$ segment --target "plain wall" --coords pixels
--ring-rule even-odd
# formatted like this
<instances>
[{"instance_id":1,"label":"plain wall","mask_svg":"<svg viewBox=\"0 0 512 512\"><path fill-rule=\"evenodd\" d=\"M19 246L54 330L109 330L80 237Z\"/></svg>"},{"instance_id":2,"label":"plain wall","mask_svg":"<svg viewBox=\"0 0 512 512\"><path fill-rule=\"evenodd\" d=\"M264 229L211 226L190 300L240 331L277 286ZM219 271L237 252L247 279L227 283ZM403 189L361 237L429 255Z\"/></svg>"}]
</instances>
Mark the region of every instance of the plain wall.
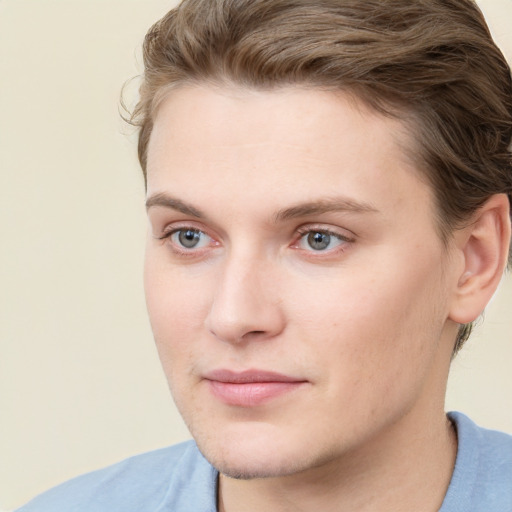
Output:
<instances>
[{"instance_id":1,"label":"plain wall","mask_svg":"<svg viewBox=\"0 0 512 512\"><path fill-rule=\"evenodd\" d=\"M0 383L0 509L14 508L39 492L71 476L112 463L127 456L185 439L189 434L175 411L156 355L146 314L142 286L142 267L145 226L143 181L137 164L134 133L120 121L117 107L121 84L141 71L139 47L148 26L176 3L162 0L0 0ZM446 408L463 410L482 424L512 432L512 281L510 276L502 285L475 336L454 363ZM512 52L512 0L481 1L496 38L510 59Z\"/></svg>"}]
</instances>

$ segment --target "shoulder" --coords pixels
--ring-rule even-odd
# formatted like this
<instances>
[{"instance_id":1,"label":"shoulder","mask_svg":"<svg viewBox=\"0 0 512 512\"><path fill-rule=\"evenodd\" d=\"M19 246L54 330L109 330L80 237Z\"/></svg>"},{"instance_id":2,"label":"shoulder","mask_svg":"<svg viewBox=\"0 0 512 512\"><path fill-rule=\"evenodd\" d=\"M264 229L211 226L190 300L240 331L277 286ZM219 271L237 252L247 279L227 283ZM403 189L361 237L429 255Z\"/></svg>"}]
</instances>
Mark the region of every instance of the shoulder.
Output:
<instances>
[{"instance_id":1,"label":"shoulder","mask_svg":"<svg viewBox=\"0 0 512 512\"><path fill-rule=\"evenodd\" d=\"M449 512L456 510L475 511L508 510L512 511L512 436L502 432L481 428L461 413L450 413L449 416L457 429L458 439L458 449L455 468L445 501L441 512Z\"/></svg>"},{"instance_id":2,"label":"shoulder","mask_svg":"<svg viewBox=\"0 0 512 512\"><path fill-rule=\"evenodd\" d=\"M460 413L450 413L450 416L454 422L457 429L460 447L458 457L463 462L466 454L468 463L473 462L476 468L480 469L495 475L499 481L503 478L508 479L509 488L512 492L512 436L503 432L483 428L478 426L466 416Z\"/></svg>"},{"instance_id":3,"label":"shoulder","mask_svg":"<svg viewBox=\"0 0 512 512\"><path fill-rule=\"evenodd\" d=\"M179 502L189 502L192 498L198 502L198 511L211 512L211 503L215 503L215 493L217 473L202 456L193 440L170 447L135 456L113 465L75 478L56 487L39 496L17 511L20 512L108 512L135 512L159 510L163 506L172 510L182 510Z\"/></svg>"}]
</instances>

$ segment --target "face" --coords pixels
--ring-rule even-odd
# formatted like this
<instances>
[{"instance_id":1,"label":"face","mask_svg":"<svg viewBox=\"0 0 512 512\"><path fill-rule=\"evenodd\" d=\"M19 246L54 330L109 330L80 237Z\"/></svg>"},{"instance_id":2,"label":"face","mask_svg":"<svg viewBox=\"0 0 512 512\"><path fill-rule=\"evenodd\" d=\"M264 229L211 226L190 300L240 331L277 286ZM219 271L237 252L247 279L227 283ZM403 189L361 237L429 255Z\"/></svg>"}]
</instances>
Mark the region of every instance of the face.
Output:
<instances>
[{"instance_id":1,"label":"face","mask_svg":"<svg viewBox=\"0 0 512 512\"><path fill-rule=\"evenodd\" d=\"M150 223L145 264L145 285L150 318L158 350L174 399L202 452L223 474L246 477L287 475L331 463L381 440L407 418L416 418L415 429L441 404L451 346L448 339L455 331L448 318L450 257L437 235L431 193L400 149L408 134L399 122L373 114L355 100L341 94L293 88L263 92L190 86L174 90L159 108L148 150L148 214Z\"/></svg>"}]
</instances>

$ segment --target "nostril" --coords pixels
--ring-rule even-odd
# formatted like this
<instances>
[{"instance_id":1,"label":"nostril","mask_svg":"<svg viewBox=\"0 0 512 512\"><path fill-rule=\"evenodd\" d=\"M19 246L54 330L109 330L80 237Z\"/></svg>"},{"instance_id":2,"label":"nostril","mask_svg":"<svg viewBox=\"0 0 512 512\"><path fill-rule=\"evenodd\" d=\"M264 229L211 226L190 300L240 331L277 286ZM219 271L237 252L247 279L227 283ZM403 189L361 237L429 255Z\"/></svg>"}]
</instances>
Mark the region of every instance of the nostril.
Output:
<instances>
[{"instance_id":1,"label":"nostril","mask_svg":"<svg viewBox=\"0 0 512 512\"><path fill-rule=\"evenodd\" d=\"M256 338L260 338L268 334L266 331L262 330L251 330L253 331L249 331L243 335L240 339L240 341L246 341L250 339Z\"/></svg>"}]
</instances>

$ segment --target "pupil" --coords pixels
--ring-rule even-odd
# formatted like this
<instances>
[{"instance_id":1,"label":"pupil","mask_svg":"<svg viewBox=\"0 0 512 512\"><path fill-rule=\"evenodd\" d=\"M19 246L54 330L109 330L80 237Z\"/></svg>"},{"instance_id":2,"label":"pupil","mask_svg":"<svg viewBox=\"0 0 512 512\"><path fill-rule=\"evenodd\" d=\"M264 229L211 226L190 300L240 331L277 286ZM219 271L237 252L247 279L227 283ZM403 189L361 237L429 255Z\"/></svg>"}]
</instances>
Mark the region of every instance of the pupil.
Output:
<instances>
[{"instance_id":1,"label":"pupil","mask_svg":"<svg viewBox=\"0 0 512 512\"><path fill-rule=\"evenodd\" d=\"M308 234L308 242L311 248L315 250L322 250L329 246L330 240L330 235L324 233L317 232Z\"/></svg>"},{"instance_id":2,"label":"pupil","mask_svg":"<svg viewBox=\"0 0 512 512\"><path fill-rule=\"evenodd\" d=\"M198 244L200 236L197 231L190 230L187 230L179 232L179 240L182 245L187 248L192 248Z\"/></svg>"}]
</instances>

